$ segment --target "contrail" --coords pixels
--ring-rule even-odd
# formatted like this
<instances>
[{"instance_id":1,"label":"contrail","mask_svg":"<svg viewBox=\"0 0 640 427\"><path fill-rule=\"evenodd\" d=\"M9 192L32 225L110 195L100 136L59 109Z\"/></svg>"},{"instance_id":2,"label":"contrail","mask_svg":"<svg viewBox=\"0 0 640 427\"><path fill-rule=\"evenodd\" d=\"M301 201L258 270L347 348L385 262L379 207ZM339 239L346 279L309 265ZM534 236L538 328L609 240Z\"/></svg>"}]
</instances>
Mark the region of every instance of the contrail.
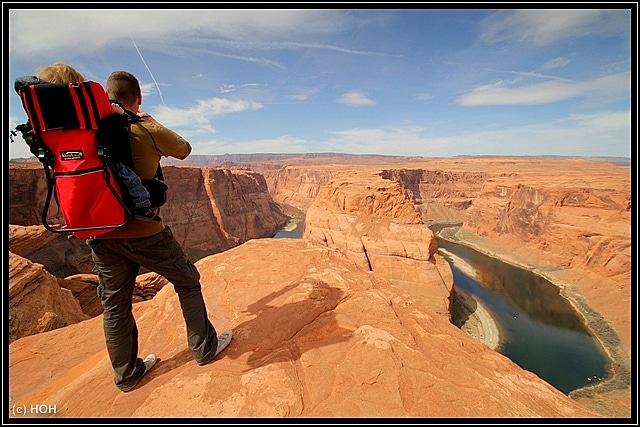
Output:
<instances>
[{"instance_id":1,"label":"contrail","mask_svg":"<svg viewBox=\"0 0 640 427\"><path fill-rule=\"evenodd\" d=\"M154 77L151 71L143 57L134 40L132 36L130 36L130 37L135 48L138 53L140 58L148 71L157 89L162 102L166 107L166 103L165 103L163 98L162 93L157 82Z\"/></svg>"}]
</instances>

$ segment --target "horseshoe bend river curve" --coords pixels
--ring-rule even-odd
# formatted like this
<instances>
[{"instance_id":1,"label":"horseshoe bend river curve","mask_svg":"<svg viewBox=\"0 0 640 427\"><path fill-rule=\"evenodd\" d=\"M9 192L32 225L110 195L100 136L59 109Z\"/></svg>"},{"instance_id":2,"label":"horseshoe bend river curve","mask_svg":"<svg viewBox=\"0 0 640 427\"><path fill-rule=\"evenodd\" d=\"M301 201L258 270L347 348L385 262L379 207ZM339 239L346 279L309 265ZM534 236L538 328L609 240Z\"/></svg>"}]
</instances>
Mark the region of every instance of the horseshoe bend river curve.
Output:
<instances>
[{"instance_id":1,"label":"horseshoe bend river curve","mask_svg":"<svg viewBox=\"0 0 640 427\"><path fill-rule=\"evenodd\" d=\"M497 327L499 337L494 349L523 368L534 373L565 394L581 388L599 383L608 377L611 362L600 343L586 326L582 317L560 293L559 288L544 278L530 271L512 265L463 245L444 238L439 234L442 229L457 229L449 225L430 226L436 237L440 253L446 258L452 268L454 279L454 289L460 293L458 297L475 300L481 310L486 310ZM289 221L273 238L301 238L304 226L304 216Z\"/></svg>"}]
</instances>

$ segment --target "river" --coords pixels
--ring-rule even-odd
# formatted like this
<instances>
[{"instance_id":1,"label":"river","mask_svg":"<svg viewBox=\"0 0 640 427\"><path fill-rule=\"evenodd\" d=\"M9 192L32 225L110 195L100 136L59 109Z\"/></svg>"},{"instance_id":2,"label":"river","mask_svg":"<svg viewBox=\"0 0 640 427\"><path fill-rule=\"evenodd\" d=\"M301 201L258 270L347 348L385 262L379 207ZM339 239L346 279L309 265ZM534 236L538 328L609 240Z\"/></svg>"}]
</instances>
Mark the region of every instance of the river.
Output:
<instances>
[{"instance_id":1,"label":"river","mask_svg":"<svg viewBox=\"0 0 640 427\"><path fill-rule=\"evenodd\" d=\"M452 268L455 288L459 288L472 295L490 312L500 330L500 342L496 350L523 368L534 373L565 394L577 389L597 383L608 377L611 362L602 346L586 326L582 317L566 299L561 296L559 288L539 275L489 256L468 247L443 238L434 230L439 248L455 255L455 258L445 256Z\"/></svg>"},{"instance_id":2,"label":"river","mask_svg":"<svg viewBox=\"0 0 640 427\"><path fill-rule=\"evenodd\" d=\"M565 394L577 389L597 383L607 378L611 362L598 340L589 331L580 315L566 299L561 296L558 287L536 274L481 253L469 247L439 237L439 227L432 227L440 249L452 268L455 288L476 299L491 316L499 330L499 343L495 349L523 368L534 373ZM273 237L278 238L301 238L304 227L304 216L295 216Z\"/></svg>"}]
</instances>

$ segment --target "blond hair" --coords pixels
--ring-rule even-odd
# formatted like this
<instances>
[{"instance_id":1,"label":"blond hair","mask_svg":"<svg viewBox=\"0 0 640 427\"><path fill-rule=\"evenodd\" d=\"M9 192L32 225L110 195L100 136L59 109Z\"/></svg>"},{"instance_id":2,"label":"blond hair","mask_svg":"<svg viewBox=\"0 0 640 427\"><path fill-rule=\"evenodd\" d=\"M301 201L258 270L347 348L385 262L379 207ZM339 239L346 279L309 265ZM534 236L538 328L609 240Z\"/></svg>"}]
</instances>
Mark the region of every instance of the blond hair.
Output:
<instances>
[{"instance_id":1,"label":"blond hair","mask_svg":"<svg viewBox=\"0 0 640 427\"><path fill-rule=\"evenodd\" d=\"M57 62L40 68L37 73L37 77L51 83L74 83L81 82L85 80L84 76L72 67L62 62Z\"/></svg>"}]
</instances>

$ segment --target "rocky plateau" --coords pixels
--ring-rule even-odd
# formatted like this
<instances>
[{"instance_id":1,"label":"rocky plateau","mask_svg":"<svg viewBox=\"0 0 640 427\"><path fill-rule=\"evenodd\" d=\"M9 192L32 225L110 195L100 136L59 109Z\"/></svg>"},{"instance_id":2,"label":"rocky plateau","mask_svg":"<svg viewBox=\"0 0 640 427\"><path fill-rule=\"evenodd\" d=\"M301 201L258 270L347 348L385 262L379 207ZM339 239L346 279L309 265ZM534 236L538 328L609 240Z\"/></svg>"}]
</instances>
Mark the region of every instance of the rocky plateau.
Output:
<instances>
[{"instance_id":1,"label":"rocky plateau","mask_svg":"<svg viewBox=\"0 0 640 427\"><path fill-rule=\"evenodd\" d=\"M152 272L141 271L136 284L134 311L140 334L140 352L155 352L161 361L130 394L115 389L102 333L102 308L96 294L97 281L85 242L44 230L40 210L47 190L40 163L11 162L9 166L8 283L8 417L99 418L321 418L325 417L394 418L580 418L632 418L633 329L631 242L632 217L630 167L600 161L538 158L421 158L349 157L339 156L239 157L217 165L202 157L162 165L170 191L161 215L199 269L210 318L219 332L232 327L235 339L215 362L200 368L189 355L178 300L169 282ZM456 239L480 251L543 275L573 304L613 361L608 380L566 395L451 323L454 278L429 226L441 223L461 223ZM302 239L272 239L293 209L305 213ZM19 412L40 405L56 411ZM61 220L54 205L47 220Z\"/></svg>"}]
</instances>

